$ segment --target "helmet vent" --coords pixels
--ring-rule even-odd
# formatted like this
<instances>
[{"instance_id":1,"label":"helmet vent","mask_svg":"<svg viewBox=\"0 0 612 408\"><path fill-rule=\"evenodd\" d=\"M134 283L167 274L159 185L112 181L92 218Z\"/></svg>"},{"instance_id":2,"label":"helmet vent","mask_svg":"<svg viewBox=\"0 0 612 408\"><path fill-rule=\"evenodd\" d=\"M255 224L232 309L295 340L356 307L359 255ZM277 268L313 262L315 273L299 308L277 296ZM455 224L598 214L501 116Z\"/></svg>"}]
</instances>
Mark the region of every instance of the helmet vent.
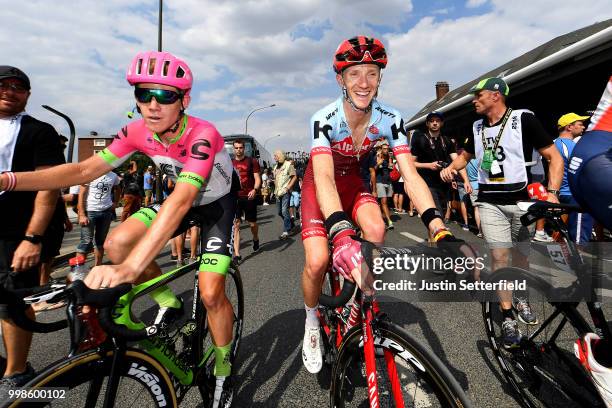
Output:
<instances>
[{"instance_id":1,"label":"helmet vent","mask_svg":"<svg viewBox=\"0 0 612 408\"><path fill-rule=\"evenodd\" d=\"M171 62L167 60L163 62L164 63L162 71L162 75L164 76L168 76L169 67Z\"/></svg>"},{"instance_id":2,"label":"helmet vent","mask_svg":"<svg viewBox=\"0 0 612 408\"><path fill-rule=\"evenodd\" d=\"M136 70L136 74L139 75L142 73L142 65L143 61L141 57L139 60L138 58Z\"/></svg>"},{"instance_id":3,"label":"helmet vent","mask_svg":"<svg viewBox=\"0 0 612 408\"><path fill-rule=\"evenodd\" d=\"M177 71L176 76L177 78L181 78L185 77L185 72L181 66L177 67Z\"/></svg>"},{"instance_id":4,"label":"helmet vent","mask_svg":"<svg viewBox=\"0 0 612 408\"><path fill-rule=\"evenodd\" d=\"M148 71L148 75L153 75L155 71L156 58L151 58L150 60L149 58Z\"/></svg>"}]
</instances>

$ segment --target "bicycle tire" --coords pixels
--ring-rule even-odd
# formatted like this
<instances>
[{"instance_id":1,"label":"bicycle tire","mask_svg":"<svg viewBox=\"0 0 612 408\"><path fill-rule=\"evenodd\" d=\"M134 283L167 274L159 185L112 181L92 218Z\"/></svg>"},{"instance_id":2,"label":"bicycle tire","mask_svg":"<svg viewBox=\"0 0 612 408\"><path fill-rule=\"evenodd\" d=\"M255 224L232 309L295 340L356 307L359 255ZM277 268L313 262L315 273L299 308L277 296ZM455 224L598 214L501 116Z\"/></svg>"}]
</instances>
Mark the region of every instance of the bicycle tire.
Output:
<instances>
[{"instance_id":1,"label":"bicycle tire","mask_svg":"<svg viewBox=\"0 0 612 408\"><path fill-rule=\"evenodd\" d=\"M208 326L206 310L200 299L196 304L196 319L197 325L201 328L194 337L194 343L192 347L197 362L201 362L205 370L201 376L196 380L201 396L206 404L214 389L214 378L212 378L212 372L215 362L214 354L208 356L207 353L213 345ZM233 366L239 349L241 339L244 321L244 293L241 276L238 268L231 265L228 270L226 277L225 290L226 295L232 305L234 312L233 335L231 354L231 360Z\"/></svg>"},{"instance_id":2,"label":"bicycle tire","mask_svg":"<svg viewBox=\"0 0 612 408\"><path fill-rule=\"evenodd\" d=\"M385 321L379 321L374 329L374 340L377 353L376 362L379 398L379 406L392 407L396 406L392 397L391 387L388 381L387 369L383 353L387 350L394 359L400 381L405 406L418 407L445 407L468 408L473 406L464 391L438 357L398 325ZM368 394L362 340L362 331L360 327L355 327L348 332L340 348L337 360L334 366L330 392L331 406L338 408L353 406L363 406L364 402L368 404Z\"/></svg>"},{"instance_id":3,"label":"bicycle tire","mask_svg":"<svg viewBox=\"0 0 612 408\"><path fill-rule=\"evenodd\" d=\"M338 343L341 341L343 325L335 310L321 306L319 308L320 332L323 349L323 363L327 366L331 368L336 360L338 349ZM322 285L322 293L331 296L336 294L333 293L332 283L331 279L334 279L336 275L333 274L329 268L325 273ZM328 334L326 330L330 330L330 333ZM333 338L330 334L334 333Z\"/></svg>"},{"instance_id":4,"label":"bicycle tire","mask_svg":"<svg viewBox=\"0 0 612 408\"><path fill-rule=\"evenodd\" d=\"M537 325L527 325L517 319L522 338L518 347L508 350L503 347L501 327L502 319L499 302L487 301L482 303L482 311L487 337L497 364L521 405L528 408L557 407L601 407L606 406L600 399L597 391L575 356L573 347L575 340L591 330L589 326L572 304L557 304L546 301L546 294L550 293L552 286L546 282L519 268L509 267L497 270L494 275L496 280L525 280L530 291L529 303L539 322Z\"/></svg>"},{"instance_id":5,"label":"bicycle tire","mask_svg":"<svg viewBox=\"0 0 612 408\"><path fill-rule=\"evenodd\" d=\"M107 351L100 353L96 351L91 351L71 358L67 360L61 360L46 369L22 388L29 390L56 388L66 389L65 394L52 401L22 401L18 400L6 403L3 407L51 407L55 408L64 407L103 407L105 392L113 360L113 351ZM161 364L152 357L136 349L128 349L123 357L118 360L116 372L119 376L119 382L113 407L177 407L177 399L172 382L168 374Z\"/></svg>"}]
</instances>

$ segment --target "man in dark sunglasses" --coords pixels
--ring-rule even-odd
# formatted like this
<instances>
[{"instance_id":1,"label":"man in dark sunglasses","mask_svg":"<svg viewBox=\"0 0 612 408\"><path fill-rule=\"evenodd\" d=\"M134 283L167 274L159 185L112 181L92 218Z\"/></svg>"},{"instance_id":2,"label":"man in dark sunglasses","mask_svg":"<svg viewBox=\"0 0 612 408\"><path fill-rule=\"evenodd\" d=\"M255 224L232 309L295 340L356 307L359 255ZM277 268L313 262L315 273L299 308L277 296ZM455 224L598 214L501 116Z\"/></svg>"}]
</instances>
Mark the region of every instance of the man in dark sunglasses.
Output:
<instances>
[{"instance_id":1,"label":"man in dark sunglasses","mask_svg":"<svg viewBox=\"0 0 612 408\"><path fill-rule=\"evenodd\" d=\"M232 399L231 362L226 357L231 350L233 310L225 294L225 276L231 260L230 247L239 180L234 174L231 159L225 148L223 138L211 123L186 114L185 110L189 105L193 80L191 71L185 62L168 53L151 51L137 54L128 70L127 81L133 85L137 109L143 118L124 127L106 149L82 162L63 165L49 171L22 173L7 173L0 175L0 190L46 190L87 183L121 165L137 150L145 154L175 183L175 188L162 205L156 204L142 208L114 229L107 237L104 247L113 265L95 266L84 280L93 289L112 287L122 283L139 283L161 275L161 270L154 260L169 239L184 232L192 220L197 222L205 216L209 228L204 232L203 268L198 275L201 298L207 310L211 333L215 343L215 363L216 386L214 407L227 407ZM183 301L175 296L169 287L163 286L150 293L160 308L154 323L169 326L183 313Z\"/></svg>"},{"instance_id":2,"label":"man in dark sunglasses","mask_svg":"<svg viewBox=\"0 0 612 408\"><path fill-rule=\"evenodd\" d=\"M18 289L38 286L38 267L48 248L43 239L56 206L58 190L45 189L36 193L26 192L0 192L0 212L3 217L0 228L0 286ZM38 170L64 163L59 136L53 127L28 115L25 110L30 94L30 81L27 75L18 68L10 66L0 66L0 172L7 173ZM9 320L5 310L0 309L0 316L3 339L7 357L5 369L0 367L0 375L5 375L0 380L0 395L6 395L7 389L20 387L35 376L35 372L27 361L32 337L32 333L21 329ZM29 307L26 313L34 320L34 311ZM4 181L9 180L9 176L3 175Z\"/></svg>"}]
</instances>

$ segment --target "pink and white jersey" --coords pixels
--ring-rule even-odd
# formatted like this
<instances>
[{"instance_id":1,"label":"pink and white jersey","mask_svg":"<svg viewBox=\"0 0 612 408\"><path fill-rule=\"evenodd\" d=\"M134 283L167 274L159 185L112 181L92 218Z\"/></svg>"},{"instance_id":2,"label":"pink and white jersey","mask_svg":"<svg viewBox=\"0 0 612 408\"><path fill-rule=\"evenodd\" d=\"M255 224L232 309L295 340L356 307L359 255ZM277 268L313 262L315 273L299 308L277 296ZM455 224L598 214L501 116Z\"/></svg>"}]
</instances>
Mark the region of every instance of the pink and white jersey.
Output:
<instances>
[{"instance_id":1,"label":"pink and white jersey","mask_svg":"<svg viewBox=\"0 0 612 408\"><path fill-rule=\"evenodd\" d=\"M176 183L186 182L196 186L200 191L192 206L208 204L220 198L229 193L232 185L232 175L233 169L231 159L224 147L224 140L215 127L209 122L190 116L185 115L180 134L167 145L163 144L157 135L146 128L143 120L136 121L121 129L111 144L99 154L106 162L114 168L118 167L134 153L138 151L150 157L163 173Z\"/></svg>"},{"instance_id":2,"label":"pink and white jersey","mask_svg":"<svg viewBox=\"0 0 612 408\"><path fill-rule=\"evenodd\" d=\"M373 148L378 140L387 139L396 156L405 153L410 153L406 132L401 114L396 109L382 104L375 100L372 106L371 117L367 129L366 135L360 147L355 147L353 142L352 131L349 127L343 107L343 98L341 95L337 100L315 113L312 117L310 123L312 145L311 146L311 157L320 154L332 154L336 173L345 174L359 171L358 161L362 158L367 157L367 153Z\"/></svg>"}]
</instances>

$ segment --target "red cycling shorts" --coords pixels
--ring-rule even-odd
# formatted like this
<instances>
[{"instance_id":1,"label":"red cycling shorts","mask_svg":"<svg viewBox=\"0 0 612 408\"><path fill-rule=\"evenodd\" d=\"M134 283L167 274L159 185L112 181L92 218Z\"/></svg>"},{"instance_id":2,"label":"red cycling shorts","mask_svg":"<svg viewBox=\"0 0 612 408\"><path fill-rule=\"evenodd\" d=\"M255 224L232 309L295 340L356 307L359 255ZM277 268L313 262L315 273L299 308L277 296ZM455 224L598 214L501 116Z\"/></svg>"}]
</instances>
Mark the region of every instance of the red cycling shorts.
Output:
<instances>
[{"instance_id":1,"label":"red cycling shorts","mask_svg":"<svg viewBox=\"0 0 612 408\"><path fill-rule=\"evenodd\" d=\"M311 163L309 163L304 176L302 187L302 203L301 210L302 232L302 240L312 237L327 237L327 233L324 225L324 218L317 201L315 183ZM335 174L335 183L340 198L343 211L349 214L355 223L356 218L356 212L363 204L370 203L378 205L377 200L369 193L368 193L358 172L342 175Z\"/></svg>"}]
</instances>

